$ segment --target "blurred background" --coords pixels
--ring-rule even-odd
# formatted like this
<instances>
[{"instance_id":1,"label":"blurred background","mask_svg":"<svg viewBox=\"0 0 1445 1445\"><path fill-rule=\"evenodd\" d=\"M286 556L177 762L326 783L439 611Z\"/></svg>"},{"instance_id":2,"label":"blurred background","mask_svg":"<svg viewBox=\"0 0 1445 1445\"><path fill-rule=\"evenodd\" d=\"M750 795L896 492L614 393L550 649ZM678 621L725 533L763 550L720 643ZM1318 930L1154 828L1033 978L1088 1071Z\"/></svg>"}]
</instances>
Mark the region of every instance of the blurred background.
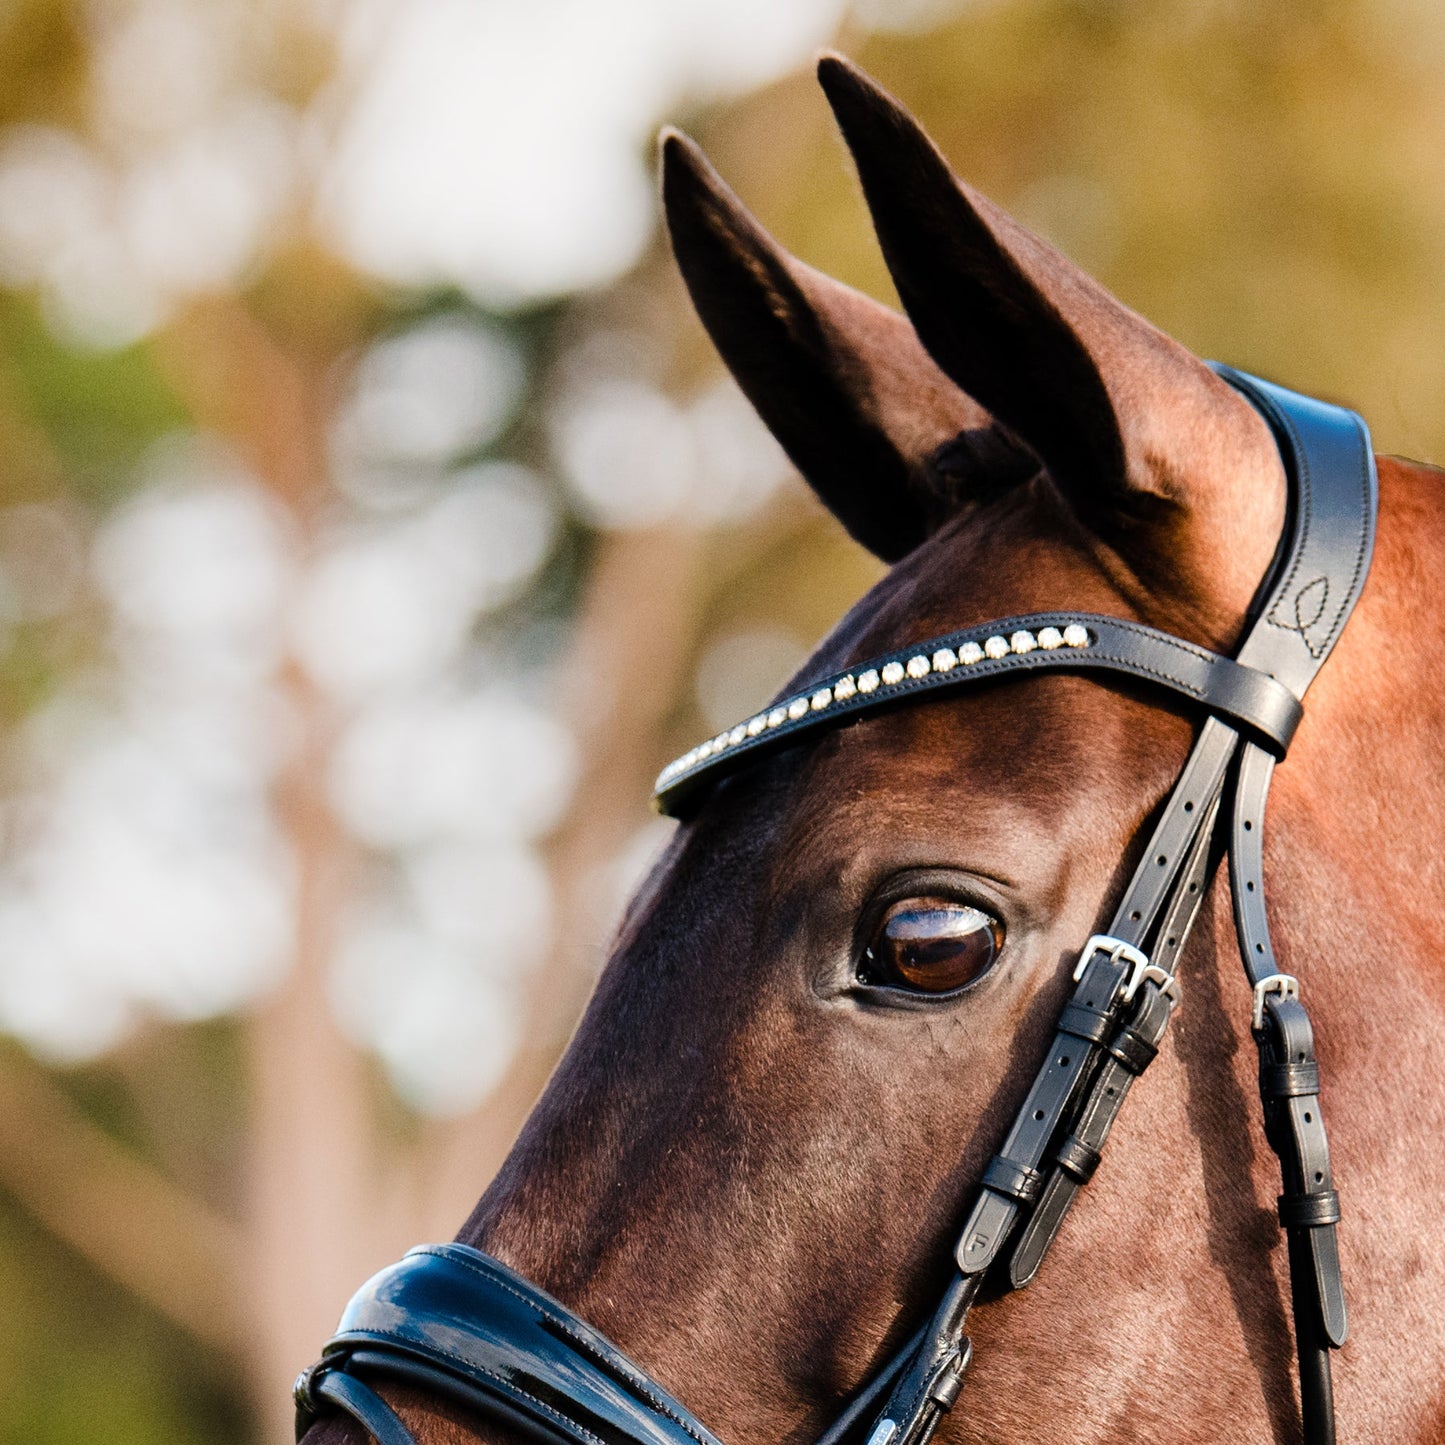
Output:
<instances>
[{"instance_id":1,"label":"blurred background","mask_svg":"<svg viewBox=\"0 0 1445 1445\"><path fill-rule=\"evenodd\" d=\"M1192 348L1361 407L1381 447L1428 459L1445 453L1445 30L1424 0L905 0L2 0L0 41L0 1441L282 1442L290 1438L288 1389L361 1279L415 1241L452 1235L499 1162L577 1019L626 894L668 833L648 809L651 777L672 755L758 706L877 572L812 501L711 356L661 242L652 166L656 126L683 123L780 239L813 264L892 301L851 175L809 71L817 48L837 44L913 106L963 173Z\"/></svg>"}]
</instances>

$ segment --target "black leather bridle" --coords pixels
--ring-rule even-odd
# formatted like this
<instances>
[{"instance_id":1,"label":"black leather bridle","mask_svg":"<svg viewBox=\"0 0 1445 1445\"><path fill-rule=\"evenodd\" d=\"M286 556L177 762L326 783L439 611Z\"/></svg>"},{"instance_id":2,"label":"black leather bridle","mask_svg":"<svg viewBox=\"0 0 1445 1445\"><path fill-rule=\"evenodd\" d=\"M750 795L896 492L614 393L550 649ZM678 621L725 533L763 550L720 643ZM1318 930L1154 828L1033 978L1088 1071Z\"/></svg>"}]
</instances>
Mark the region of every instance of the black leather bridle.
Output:
<instances>
[{"instance_id":1,"label":"black leather bridle","mask_svg":"<svg viewBox=\"0 0 1445 1445\"><path fill-rule=\"evenodd\" d=\"M963 1327L986 1272L1003 1273L1013 1289L1030 1283L1079 1190L1090 1179L1131 1084L1155 1057L1177 1001L1176 965L1221 852L1228 852L1238 940L1250 985L1266 1135L1282 1166L1279 1222L1286 1231L1305 1445L1333 1445L1335 1434L1329 1354L1346 1340L1346 1316L1335 1229L1340 1216L1319 1103L1319 1070L1298 982L1275 962L1264 903L1262 836L1269 782L1302 717L1302 700L1358 601L1371 559L1377 507L1375 470L1368 432L1359 416L1220 366L1216 368L1269 422L1290 478L1290 509L1279 551L1250 611L1243 643L1232 660L1138 623L1081 613L1019 616L928 641L825 679L705 743L665 769L656 789L662 811L680 815L728 770L858 716L995 677L1042 669L1125 675L1170 690L1199 708L1206 720L1107 931L1087 940L1046 1058L1000 1150L987 1167L959 1238L953 1274L932 1317L854 1399L817 1445L925 1445L959 1393L972 1349ZM341 1410L361 1422L381 1445L415 1445L413 1437L367 1381L410 1381L539 1439L564 1445L720 1445L712 1434L616 1348L556 1301L481 1251L454 1244L422 1247L374 1278L353 1298L321 1360L297 1381L298 1438L321 1411Z\"/></svg>"}]
</instances>

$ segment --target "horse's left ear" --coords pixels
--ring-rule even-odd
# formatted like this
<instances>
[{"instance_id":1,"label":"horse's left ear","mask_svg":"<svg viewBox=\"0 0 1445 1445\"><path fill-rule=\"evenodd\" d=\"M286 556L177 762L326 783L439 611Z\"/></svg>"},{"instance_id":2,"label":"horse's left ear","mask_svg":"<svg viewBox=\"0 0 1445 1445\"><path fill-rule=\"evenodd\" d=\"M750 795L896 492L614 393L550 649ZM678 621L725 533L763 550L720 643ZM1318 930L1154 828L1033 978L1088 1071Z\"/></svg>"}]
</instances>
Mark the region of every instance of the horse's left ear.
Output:
<instances>
[{"instance_id":1,"label":"horse's left ear","mask_svg":"<svg viewBox=\"0 0 1445 1445\"><path fill-rule=\"evenodd\" d=\"M792 258L754 219L690 140L668 130L661 145L663 201L675 257L698 314L739 385L810 486L855 539L888 562L896 561L979 497L1003 491L1037 474L1039 460L952 382L929 356L906 317Z\"/></svg>"},{"instance_id":2,"label":"horse's left ear","mask_svg":"<svg viewBox=\"0 0 1445 1445\"><path fill-rule=\"evenodd\" d=\"M1168 589L1189 604L1241 615L1270 559L1283 523L1285 488L1282 468L1267 427L1250 405L1198 359L1117 300L1060 253L954 177L943 157L900 105L847 61L825 55L818 74L856 162L885 258L918 336L946 374L1033 448L1080 519L1151 590Z\"/></svg>"}]
</instances>

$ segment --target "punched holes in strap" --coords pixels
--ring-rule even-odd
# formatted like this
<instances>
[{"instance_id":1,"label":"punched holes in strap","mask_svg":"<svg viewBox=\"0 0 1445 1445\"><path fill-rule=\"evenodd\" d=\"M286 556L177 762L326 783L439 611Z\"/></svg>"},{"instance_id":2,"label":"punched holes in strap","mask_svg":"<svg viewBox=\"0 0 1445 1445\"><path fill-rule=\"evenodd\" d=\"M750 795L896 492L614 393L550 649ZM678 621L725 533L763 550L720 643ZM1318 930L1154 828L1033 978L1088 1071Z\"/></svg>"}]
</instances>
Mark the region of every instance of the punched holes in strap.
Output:
<instances>
[{"instance_id":1,"label":"punched holes in strap","mask_svg":"<svg viewBox=\"0 0 1445 1445\"><path fill-rule=\"evenodd\" d=\"M1143 1058L1143 1051L1132 1052L1110 1049L1093 1080L1068 1134L1055 1149L1052 1164L1034 1212L1024 1226L1009 1261L1009 1279L1013 1288L1021 1288L1032 1282L1080 1189L1091 1180L1100 1162L1104 1145L1136 1075L1120 1052L1136 1060ZM1169 998L1152 980L1142 985L1128 1021L1116 1029L1115 1039L1127 1033L1156 1051L1174 1011Z\"/></svg>"},{"instance_id":2,"label":"punched holes in strap","mask_svg":"<svg viewBox=\"0 0 1445 1445\"><path fill-rule=\"evenodd\" d=\"M1284 1189L1279 1204L1279 1220L1294 1241L1307 1245L1302 1255L1291 1249L1291 1274L1297 1288L1313 1294L1328 1347L1339 1348L1347 1336L1348 1326L1335 1227L1339 1217L1339 1202L1331 1181L1328 1147L1317 1095L1302 1090L1316 1081L1310 1074L1319 1072L1313 1054L1313 1035L1305 1008L1296 994L1268 995L1263 1010L1266 1025L1256 1037L1261 1051L1260 1079L1262 1091L1273 1082L1282 1092L1265 1095L1266 1137L1280 1158Z\"/></svg>"}]
</instances>

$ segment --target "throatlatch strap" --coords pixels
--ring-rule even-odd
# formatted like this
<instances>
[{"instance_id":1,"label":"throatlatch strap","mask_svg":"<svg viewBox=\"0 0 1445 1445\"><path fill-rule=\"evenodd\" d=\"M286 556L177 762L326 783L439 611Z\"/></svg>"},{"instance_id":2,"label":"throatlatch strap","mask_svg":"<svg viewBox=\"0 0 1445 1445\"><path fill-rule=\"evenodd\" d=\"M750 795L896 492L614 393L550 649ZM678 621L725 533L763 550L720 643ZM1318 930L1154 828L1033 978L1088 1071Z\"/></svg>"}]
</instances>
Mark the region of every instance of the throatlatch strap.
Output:
<instances>
[{"instance_id":1,"label":"throatlatch strap","mask_svg":"<svg viewBox=\"0 0 1445 1445\"><path fill-rule=\"evenodd\" d=\"M1254 993L1253 1030L1261 1057L1261 1088L1267 1138L1280 1160L1283 1185L1279 1216L1287 1234L1303 1420L1307 1445L1335 1445L1329 1350L1343 1345L1348 1327L1336 1232L1339 1207L1332 1185L1327 1141L1317 1092L1276 1096L1271 1087L1279 1066L1314 1064L1313 1035L1296 980L1282 973L1275 958L1264 901L1263 826L1274 757L1245 741L1236 784L1230 846L1232 891L1241 952ZM1288 560L1238 655L1241 663L1269 671L1301 698L1335 644L1363 589L1373 551L1378 501L1374 463L1367 429L1359 417L1221 367L1219 371L1260 409L1274 430L1287 466L1293 466L1294 534Z\"/></svg>"}]
</instances>

